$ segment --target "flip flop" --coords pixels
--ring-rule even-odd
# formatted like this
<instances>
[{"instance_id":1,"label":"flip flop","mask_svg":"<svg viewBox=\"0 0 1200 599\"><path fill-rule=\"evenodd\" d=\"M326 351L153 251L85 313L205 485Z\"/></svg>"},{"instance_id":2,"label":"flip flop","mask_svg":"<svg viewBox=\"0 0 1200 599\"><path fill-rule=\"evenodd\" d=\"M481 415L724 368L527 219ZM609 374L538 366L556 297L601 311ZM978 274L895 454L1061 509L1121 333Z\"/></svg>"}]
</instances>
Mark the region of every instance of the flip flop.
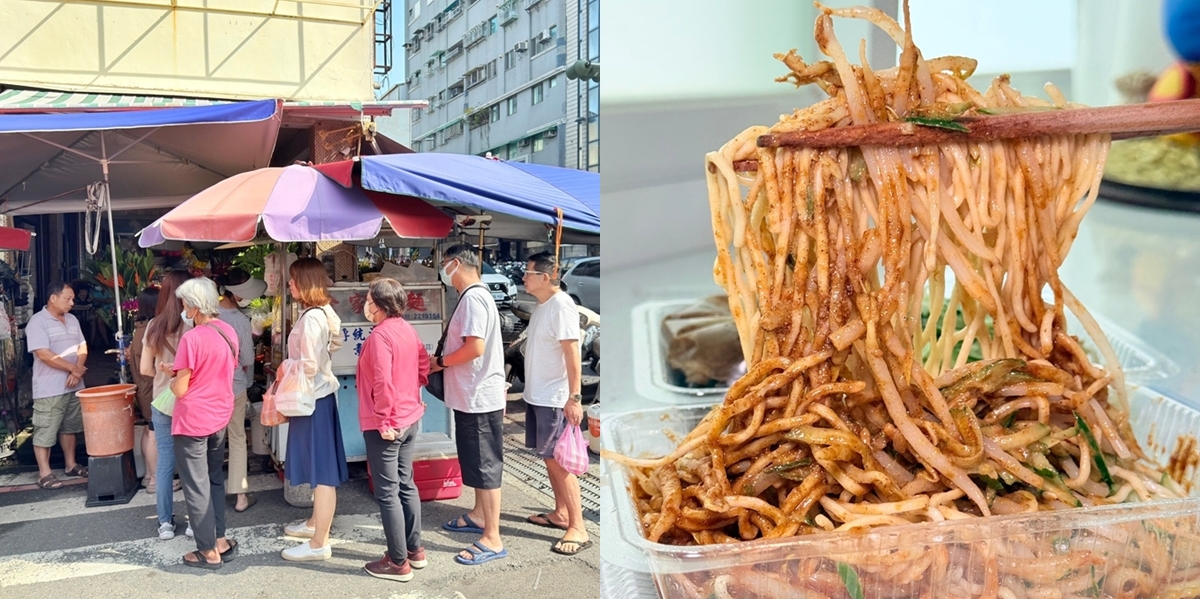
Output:
<instances>
[{"instance_id":1,"label":"flip flop","mask_svg":"<svg viewBox=\"0 0 1200 599\"><path fill-rule=\"evenodd\" d=\"M222 562L228 562L233 560L236 556L239 544L236 540L228 539L230 547L226 550L222 552L219 552Z\"/></svg>"},{"instance_id":2,"label":"flip flop","mask_svg":"<svg viewBox=\"0 0 1200 599\"><path fill-rule=\"evenodd\" d=\"M478 525L469 518L469 514L464 514L459 518L455 518L443 524L442 529L453 532L483 534L483 528ZM461 518L466 525L459 525L458 521Z\"/></svg>"},{"instance_id":3,"label":"flip flop","mask_svg":"<svg viewBox=\"0 0 1200 599\"><path fill-rule=\"evenodd\" d=\"M62 481L56 478L53 474L46 475L48 476L43 477L37 481L37 486L42 489L59 489L64 486Z\"/></svg>"},{"instance_id":4,"label":"flip flop","mask_svg":"<svg viewBox=\"0 0 1200 599\"><path fill-rule=\"evenodd\" d=\"M188 561L185 554L183 562L186 566L210 570L217 570L223 566L223 562L211 563L207 562L205 556L199 551L194 551L189 554L196 558L196 561Z\"/></svg>"},{"instance_id":5,"label":"flip flop","mask_svg":"<svg viewBox=\"0 0 1200 599\"><path fill-rule=\"evenodd\" d=\"M497 552L488 548L477 541L470 547L463 549L472 555L472 558L468 560L459 555L455 555L455 561L464 565L477 565L485 563L492 560L507 557L507 550L503 549ZM472 550L477 548L479 551Z\"/></svg>"},{"instance_id":6,"label":"flip flop","mask_svg":"<svg viewBox=\"0 0 1200 599\"><path fill-rule=\"evenodd\" d=\"M593 542L590 540L580 542L566 539L561 539L552 545L551 551L562 555L573 556L583 551L592 546ZM573 544L577 548L573 551L569 551L562 548L565 544Z\"/></svg>"},{"instance_id":7,"label":"flip flop","mask_svg":"<svg viewBox=\"0 0 1200 599\"><path fill-rule=\"evenodd\" d=\"M88 471L87 467L81 466L80 464L76 464L72 469L64 471L64 475L74 477L88 477Z\"/></svg>"},{"instance_id":8,"label":"flip flop","mask_svg":"<svg viewBox=\"0 0 1200 599\"><path fill-rule=\"evenodd\" d=\"M527 521L535 525L548 528L553 528L561 530L568 530L568 526L554 523L549 517L549 513L543 513L541 514L537 514L527 517Z\"/></svg>"},{"instance_id":9,"label":"flip flop","mask_svg":"<svg viewBox=\"0 0 1200 599\"><path fill-rule=\"evenodd\" d=\"M247 504L245 508L241 509L236 509L236 500L234 511L240 513L245 512L256 504L257 500L255 496L251 495L247 495Z\"/></svg>"}]
</instances>

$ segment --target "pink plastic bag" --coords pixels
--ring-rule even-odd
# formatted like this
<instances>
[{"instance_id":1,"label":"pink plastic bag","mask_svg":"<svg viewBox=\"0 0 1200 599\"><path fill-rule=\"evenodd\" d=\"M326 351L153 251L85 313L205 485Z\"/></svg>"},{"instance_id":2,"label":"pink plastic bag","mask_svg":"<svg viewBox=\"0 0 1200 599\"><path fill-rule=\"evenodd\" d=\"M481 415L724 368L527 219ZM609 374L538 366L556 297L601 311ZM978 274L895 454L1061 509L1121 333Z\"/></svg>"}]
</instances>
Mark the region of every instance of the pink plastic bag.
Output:
<instances>
[{"instance_id":1,"label":"pink plastic bag","mask_svg":"<svg viewBox=\"0 0 1200 599\"><path fill-rule=\"evenodd\" d=\"M567 471L576 475L581 475L587 471L589 464L589 457L587 451L587 444L582 435L580 427L576 425L568 425L557 442L554 451L554 459Z\"/></svg>"}]
</instances>

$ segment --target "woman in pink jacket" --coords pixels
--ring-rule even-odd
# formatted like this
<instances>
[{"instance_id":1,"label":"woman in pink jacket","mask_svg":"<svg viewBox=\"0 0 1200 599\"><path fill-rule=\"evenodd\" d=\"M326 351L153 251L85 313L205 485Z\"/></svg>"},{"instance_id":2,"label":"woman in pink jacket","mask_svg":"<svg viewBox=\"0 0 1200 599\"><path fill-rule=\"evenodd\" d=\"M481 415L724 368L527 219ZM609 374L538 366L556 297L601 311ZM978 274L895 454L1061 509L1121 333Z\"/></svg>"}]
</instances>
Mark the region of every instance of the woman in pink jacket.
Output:
<instances>
[{"instance_id":1,"label":"woman in pink jacket","mask_svg":"<svg viewBox=\"0 0 1200 599\"><path fill-rule=\"evenodd\" d=\"M366 564L365 570L374 577L407 582L413 578L412 568L423 568L427 563L420 541L420 501L413 477L413 453L419 422L425 409L420 390L426 384L429 367L428 355L413 326L402 318L406 303L406 291L395 279L383 278L371 283L363 309L364 315L376 325L363 345L357 366L357 383L360 427L364 435L376 500L379 504L388 549L382 559Z\"/></svg>"}]
</instances>

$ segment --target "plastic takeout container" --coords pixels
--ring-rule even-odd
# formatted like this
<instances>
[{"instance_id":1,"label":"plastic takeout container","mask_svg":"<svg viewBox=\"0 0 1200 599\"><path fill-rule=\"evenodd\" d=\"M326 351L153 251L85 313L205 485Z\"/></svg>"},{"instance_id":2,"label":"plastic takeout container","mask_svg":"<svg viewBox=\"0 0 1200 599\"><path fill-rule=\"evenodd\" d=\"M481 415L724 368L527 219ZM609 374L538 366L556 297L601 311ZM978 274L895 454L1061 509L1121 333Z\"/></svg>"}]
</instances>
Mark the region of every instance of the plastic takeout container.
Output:
<instances>
[{"instance_id":1,"label":"plastic takeout container","mask_svg":"<svg viewBox=\"0 0 1200 599\"><path fill-rule=\"evenodd\" d=\"M663 318L693 305L703 297L687 299L667 299L646 301L635 307L632 314L635 370L634 375L635 389L640 397L658 402L679 405L709 405L720 401L728 391L728 386L692 387L677 385L672 368L667 361L668 344L662 333ZM1094 318L1105 333L1123 369L1127 384L1133 386L1148 384L1169 378L1178 373L1178 368L1172 361L1150 347L1135 336L1101 316L1093 313ZM1094 363L1103 365L1103 359L1078 320L1068 311L1068 331L1082 339L1082 343Z\"/></svg>"},{"instance_id":2,"label":"plastic takeout container","mask_svg":"<svg viewBox=\"0 0 1200 599\"><path fill-rule=\"evenodd\" d=\"M653 300L641 303L633 309L633 326L635 373L635 387L639 396L665 403L694 404L711 404L720 400L728 392L728 387L723 385L710 387L690 387L677 384L674 379L673 370L667 361L668 344L661 331L663 319L696 303L701 298L687 299Z\"/></svg>"},{"instance_id":3,"label":"plastic takeout container","mask_svg":"<svg viewBox=\"0 0 1200 599\"><path fill-rule=\"evenodd\" d=\"M708 546L671 546L645 540L630 495L626 469L606 462L608 483L620 543L626 552L624 567L645 563L662 597L793 597L798 599L855 596L846 591L845 570L852 568L866 598L971 597L988 596L986 578L994 572L997 581L1020 585L1018 597L1200 597L1200 498L1140 502L1090 508L890 527L857 534L827 533L784 540L764 540ZM669 453L709 410L704 405L654 408L610 416L602 433L604 447L630 456L660 456ZM1163 466L1180 444L1200 430L1200 412L1146 389L1131 392L1131 426L1145 453ZM889 568L893 579L912 579L908 584L873 585L878 572ZM1190 490L1199 479L1194 460L1179 481Z\"/></svg>"}]
</instances>

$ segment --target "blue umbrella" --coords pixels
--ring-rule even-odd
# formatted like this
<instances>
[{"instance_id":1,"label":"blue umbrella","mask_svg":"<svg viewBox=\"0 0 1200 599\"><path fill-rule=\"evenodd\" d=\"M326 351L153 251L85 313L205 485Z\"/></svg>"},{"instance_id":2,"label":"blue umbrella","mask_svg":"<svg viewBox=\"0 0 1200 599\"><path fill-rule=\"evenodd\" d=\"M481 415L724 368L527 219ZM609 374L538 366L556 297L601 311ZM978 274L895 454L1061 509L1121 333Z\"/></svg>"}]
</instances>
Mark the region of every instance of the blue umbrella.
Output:
<instances>
[{"instance_id":1,"label":"blue umbrella","mask_svg":"<svg viewBox=\"0 0 1200 599\"><path fill-rule=\"evenodd\" d=\"M599 198L599 174L556 167L495 160L476 156L441 153L415 153L399 155L366 156L361 159L361 185L366 189L400 195L414 196L446 205L466 207L496 215L503 215L538 224L552 226L558 223L556 209L562 209L564 229L596 235L600 233Z\"/></svg>"}]
</instances>

